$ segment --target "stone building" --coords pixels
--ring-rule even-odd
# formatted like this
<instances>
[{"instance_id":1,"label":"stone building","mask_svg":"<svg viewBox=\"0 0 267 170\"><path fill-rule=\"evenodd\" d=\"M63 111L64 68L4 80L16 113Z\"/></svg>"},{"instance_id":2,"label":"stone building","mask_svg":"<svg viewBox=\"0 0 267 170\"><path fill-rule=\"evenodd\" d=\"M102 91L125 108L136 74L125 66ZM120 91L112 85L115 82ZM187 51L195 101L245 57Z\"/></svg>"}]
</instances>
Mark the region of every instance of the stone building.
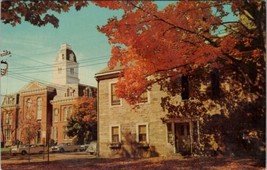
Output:
<instances>
[{"instance_id":1,"label":"stone building","mask_svg":"<svg viewBox=\"0 0 267 170\"><path fill-rule=\"evenodd\" d=\"M119 68L112 70L107 68L95 74L96 79L98 82L98 150L100 157L138 157L161 156L166 156L178 153L186 153L192 151L192 145L194 142L198 142L198 118L185 118L169 120L165 123L160 119L165 116L166 112L164 112L160 104L161 100L161 97L167 95L161 90L159 85L154 85L151 90L143 94L139 107L134 109L124 100L115 96L115 85L117 81L120 70ZM179 101L183 101L181 95Z\"/></svg>"},{"instance_id":2,"label":"stone building","mask_svg":"<svg viewBox=\"0 0 267 170\"><path fill-rule=\"evenodd\" d=\"M21 139L20 124L29 115L35 119L40 125L40 129L36 129L36 137L32 143L47 143L51 139L58 143L69 142L73 140L66 135L67 118L72 114L74 106L78 97L85 96L96 97L96 88L88 85L80 84L78 74L79 65L75 54L71 48L71 46L67 44L62 44L56 58L53 71L54 78L52 83L47 85L36 81L32 81L25 86L15 95L6 95L2 105L2 112L6 113L3 120L9 122L3 128L5 143L7 145L14 144L14 141ZM12 116L13 119L10 118L10 109L13 109ZM13 138L10 137L12 133Z\"/></svg>"}]
</instances>

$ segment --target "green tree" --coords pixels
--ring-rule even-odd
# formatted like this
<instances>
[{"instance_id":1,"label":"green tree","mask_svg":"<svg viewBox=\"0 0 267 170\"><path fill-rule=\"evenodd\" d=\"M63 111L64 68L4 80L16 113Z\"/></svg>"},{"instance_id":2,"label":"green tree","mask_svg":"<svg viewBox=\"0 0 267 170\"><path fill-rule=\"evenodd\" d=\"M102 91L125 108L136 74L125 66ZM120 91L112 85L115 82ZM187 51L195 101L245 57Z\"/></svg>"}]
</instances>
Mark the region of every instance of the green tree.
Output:
<instances>
[{"instance_id":1,"label":"green tree","mask_svg":"<svg viewBox=\"0 0 267 170\"><path fill-rule=\"evenodd\" d=\"M77 139L77 143L80 144L88 143L93 140L96 140L97 136L97 124L96 103L96 99L94 98L84 96L79 98L75 106L74 112L70 117L68 120L67 131L67 135L71 137L76 137Z\"/></svg>"}]
</instances>

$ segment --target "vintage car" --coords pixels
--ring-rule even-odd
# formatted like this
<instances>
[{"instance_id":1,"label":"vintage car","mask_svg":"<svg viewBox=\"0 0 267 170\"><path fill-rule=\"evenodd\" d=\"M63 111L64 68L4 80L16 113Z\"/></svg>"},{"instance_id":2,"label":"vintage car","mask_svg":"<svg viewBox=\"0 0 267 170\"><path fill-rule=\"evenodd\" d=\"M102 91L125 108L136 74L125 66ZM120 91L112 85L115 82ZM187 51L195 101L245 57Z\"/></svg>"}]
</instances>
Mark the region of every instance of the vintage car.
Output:
<instances>
[{"instance_id":1,"label":"vintage car","mask_svg":"<svg viewBox=\"0 0 267 170\"><path fill-rule=\"evenodd\" d=\"M55 146L52 146L50 149L51 152L62 152L69 151L73 151L75 152L80 150L80 145L74 145L70 143L62 143Z\"/></svg>"},{"instance_id":2,"label":"vintage car","mask_svg":"<svg viewBox=\"0 0 267 170\"><path fill-rule=\"evenodd\" d=\"M19 154L26 155L24 154L29 154L29 153L31 154L42 153L47 150L47 146L46 148L44 145L28 144L27 145L23 145L15 146L11 147L11 153L14 155Z\"/></svg>"}]
</instances>

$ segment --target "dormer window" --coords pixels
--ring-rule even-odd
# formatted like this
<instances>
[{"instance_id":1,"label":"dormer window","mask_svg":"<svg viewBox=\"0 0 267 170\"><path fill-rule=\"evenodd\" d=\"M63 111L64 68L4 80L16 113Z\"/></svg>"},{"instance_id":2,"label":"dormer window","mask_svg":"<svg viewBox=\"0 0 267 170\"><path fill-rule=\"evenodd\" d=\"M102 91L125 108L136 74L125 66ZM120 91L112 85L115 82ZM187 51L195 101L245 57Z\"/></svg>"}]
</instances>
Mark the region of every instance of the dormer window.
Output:
<instances>
[{"instance_id":1,"label":"dormer window","mask_svg":"<svg viewBox=\"0 0 267 170\"><path fill-rule=\"evenodd\" d=\"M74 75L74 68L70 68L70 74L73 75Z\"/></svg>"},{"instance_id":2,"label":"dormer window","mask_svg":"<svg viewBox=\"0 0 267 170\"><path fill-rule=\"evenodd\" d=\"M72 61L74 61L74 54L72 53L71 52L69 60Z\"/></svg>"}]
</instances>

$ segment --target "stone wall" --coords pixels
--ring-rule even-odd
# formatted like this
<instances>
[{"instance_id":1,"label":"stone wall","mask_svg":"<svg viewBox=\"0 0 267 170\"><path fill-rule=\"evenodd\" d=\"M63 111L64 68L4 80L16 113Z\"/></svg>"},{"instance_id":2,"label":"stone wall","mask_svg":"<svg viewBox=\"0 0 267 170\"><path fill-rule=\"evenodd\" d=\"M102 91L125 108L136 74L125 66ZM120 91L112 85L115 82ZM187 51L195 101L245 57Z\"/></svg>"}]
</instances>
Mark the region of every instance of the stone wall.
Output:
<instances>
[{"instance_id":1,"label":"stone wall","mask_svg":"<svg viewBox=\"0 0 267 170\"><path fill-rule=\"evenodd\" d=\"M110 106L110 84L117 81L115 79L108 79L99 81L99 125L99 153L100 157L138 157L161 156L167 155L174 152L173 146L167 143L167 129L166 124L163 124L160 118L164 116L167 113L164 113L160 105L160 98L163 94L158 86L154 86L148 94L148 102L143 104L139 104L140 107L133 109L133 106L129 106L125 100L121 100L122 104L119 106ZM148 141L149 147L140 147L136 141L137 125L145 122L148 126ZM121 134L121 146L118 148L110 149L111 139L111 125L119 125Z\"/></svg>"}]
</instances>

